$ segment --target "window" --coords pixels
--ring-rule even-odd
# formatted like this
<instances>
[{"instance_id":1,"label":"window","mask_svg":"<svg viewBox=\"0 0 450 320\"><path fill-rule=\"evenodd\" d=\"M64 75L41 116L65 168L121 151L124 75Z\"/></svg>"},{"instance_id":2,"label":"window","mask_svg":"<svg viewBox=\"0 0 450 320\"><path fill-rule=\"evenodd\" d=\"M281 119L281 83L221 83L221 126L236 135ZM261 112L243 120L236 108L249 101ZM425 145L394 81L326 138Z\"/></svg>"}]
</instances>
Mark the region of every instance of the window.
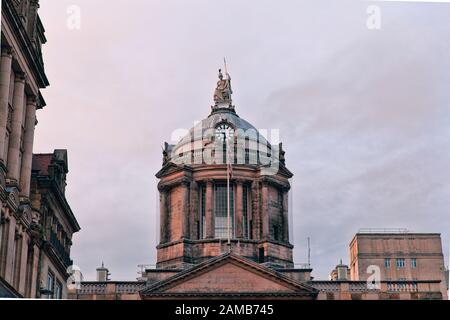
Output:
<instances>
[{"instance_id":1,"label":"window","mask_svg":"<svg viewBox=\"0 0 450 320\"><path fill-rule=\"evenodd\" d=\"M207 186L203 185L200 188L200 220L201 218L200 223L199 239L204 238L202 239L206 238L206 187Z\"/></svg>"},{"instance_id":2,"label":"window","mask_svg":"<svg viewBox=\"0 0 450 320\"><path fill-rule=\"evenodd\" d=\"M265 249L263 248L259 248L259 252L258 261L260 263L264 263L265 261Z\"/></svg>"},{"instance_id":3,"label":"window","mask_svg":"<svg viewBox=\"0 0 450 320\"><path fill-rule=\"evenodd\" d=\"M22 253L23 241L22 237L18 234L15 235L14 248L14 252L13 273L13 283L16 288L20 287L19 286L20 275L22 260Z\"/></svg>"},{"instance_id":4,"label":"window","mask_svg":"<svg viewBox=\"0 0 450 320\"><path fill-rule=\"evenodd\" d=\"M403 258L400 258L396 259L396 264L397 268L404 268L405 266L405 259Z\"/></svg>"},{"instance_id":5,"label":"window","mask_svg":"<svg viewBox=\"0 0 450 320\"><path fill-rule=\"evenodd\" d=\"M417 259L416 258L412 258L411 261L411 268L416 268L417 266Z\"/></svg>"},{"instance_id":6,"label":"window","mask_svg":"<svg viewBox=\"0 0 450 320\"><path fill-rule=\"evenodd\" d=\"M275 241L279 241L279 227L277 226L273 226L273 238Z\"/></svg>"},{"instance_id":7,"label":"window","mask_svg":"<svg viewBox=\"0 0 450 320\"><path fill-rule=\"evenodd\" d=\"M48 272L47 279L47 289L49 292L48 297L49 299L53 299L54 295L54 292L55 278L54 274L49 270Z\"/></svg>"},{"instance_id":8,"label":"window","mask_svg":"<svg viewBox=\"0 0 450 320\"><path fill-rule=\"evenodd\" d=\"M0 256L3 257L5 256L7 251L9 239L9 234L10 222L3 217L2 218L1 223L2 232L2 236L0 244ZM6 268L6 263L7 259L0 259L0 272L4 272Z\"/></svg>"},{"instance_id":9,"label":"window","mask_svg":"<svg viewBox=\"0 0 450 320\"><path fill-rule=\"evenodd\" d=\"M25 282L26 280L26 297L31 297L31 291L33 274L34 254L34 245L32 245L28 247L27 257L26 272Z\"/></svg>"},{"instance_id":10,"label":"window","mask_svg":"<svg viewBox=\"0 0 450 320\"><path fill-rule=\"evenodd\" d=\"M391 265L390 260L389 258L386 258L384 262L385 268L390 268Z\"/></svg>"},{"instance_id":11,"label":"window","mask_svg":"<svg viewBox=\"0 0 450 320\"><path fill-rule=\"evenodd\" d=\"M57 281L56 282L55 286L54 299L62 299L62 286L61 282Z\"/></svg>"},{"instance_id":12,"label":"window","mask_svg":"<svg viewBox=\"0 0 450 320\"><path fill-rule=\"evenodd\" d=\"M215 207L214 215L215 229L215 238L219 238L224 239L228 238L228 212L227 189L227 183L221 184L214 184L214 191L215 199L214 203ZM234 191L232 186L230 184L230 219L231 237L234 237Z\"/></svg>"},{"instance_id":13,"label":"window","mask_svg":"<svg viewBox=\"0 0 450 320\"><path fill-rule=\"evenodd\" d=\"M248 213L249 203L249 196L248 198L249 190L249 186L244 184L243 189L243 222L242 220L243 226L243 237L248 240L250 232L249 227L249 217Z\"/></svg>"}]
</instances>

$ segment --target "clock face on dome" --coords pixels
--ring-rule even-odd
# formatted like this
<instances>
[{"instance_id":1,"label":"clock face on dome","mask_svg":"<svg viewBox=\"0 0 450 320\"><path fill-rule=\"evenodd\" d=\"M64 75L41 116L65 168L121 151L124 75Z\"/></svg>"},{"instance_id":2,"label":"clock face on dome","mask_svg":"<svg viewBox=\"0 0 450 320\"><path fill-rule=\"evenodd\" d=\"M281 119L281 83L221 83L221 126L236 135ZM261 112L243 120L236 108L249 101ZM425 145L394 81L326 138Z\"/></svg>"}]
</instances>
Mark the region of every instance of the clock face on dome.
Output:
<instances>
[{"instance_id":1,"label":"clock face on dome","mask_svg":"<svg viewBox=\"0 0 450 320\"><path fill-rule=\"evenodd\" d=\"M218 141L223 141L232 139L234 136L234 130L230 125L226 123L221 123L223 124L219 124L216 128L216 139L220 140Z\"/></svg>"}]
</instances>

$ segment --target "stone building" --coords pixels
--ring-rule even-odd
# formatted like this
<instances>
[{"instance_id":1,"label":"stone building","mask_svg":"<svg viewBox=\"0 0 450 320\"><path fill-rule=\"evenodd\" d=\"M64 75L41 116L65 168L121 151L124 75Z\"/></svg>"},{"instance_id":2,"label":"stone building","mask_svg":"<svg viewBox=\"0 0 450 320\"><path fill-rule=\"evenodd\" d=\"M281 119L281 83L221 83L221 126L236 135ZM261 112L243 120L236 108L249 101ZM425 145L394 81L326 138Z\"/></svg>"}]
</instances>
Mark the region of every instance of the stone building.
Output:
<instances>
[{"instance_id":1,"label":"stone building","mask_svg":"<svg viewBox=\"0 0 450 320\"><path fill-rule=\"evenodd\" d=\"M52 155L33 157L34 130L37 123L36 111L44 107L45 103L40 90L49 85L44 69L41 47L46 41L43 25L37 12L39 7L39 0L2 0L1 19L0 102L0 205L1 209L0 226L0 297L66 297L65 280L68 276L66 270L55 261L63 261L65 267L69 262L70 239L73 232L79 231L79 227L65 200L63 188L67 171L67 156L65 151L57 151ZM50 210L58 219L62 228L57 230L57 237L49 232L47 214ZM47 185L44 180L51 181L57 178L60 189L56 188L50 181ZM32 165L39 169L34 175L32 184ZM65 173L55 173L61 165ZM42 161L45 157L51 161ZM39 194L46 194L39 199Z\"/></svg>"},{"instance_id":2,"label":"stone building","mask_svg":"<svg viewBox=\"0 0 450 320\"><path fill-rule=\"evenodd\" d=\"M446 298L448 288L445 276L446 272L442 247L442 243L440 234L434 233L414 233L403 230L362 230L355 235L350 244L350 270L351 280L361 281L366 281L371 274L367 271L370 266L375 266L379 268L381 281L396 282L438 281L440 286L440 290L444 298Z\"/></svg>"},{"instance_id":3,"label":"stone building","mask_svg":"<svg viewBox=\"0 0 450 320\"><path fill-rule=\"evenodd\" d=\"M213 299L217 298L238 299L318 299L323 300L338 299L342 300L361 299L441 299L440 280L425 276L421 279L381 281L379 287L372 287L363 279L350 279L350 268L341 262L332 273L329 281L314 280L311 276L312 269L308 265L295 269L292 252L293 247L289 240L289 195L291 172L286 168L285 153L281 144L272 145L250 124L238 116L231 99L231 80L229 74L224 77L220 71L210 115L190 130L188 134L175 145L166 144L163 153L163 168L158 172L160 199L160 241L157 247L157 260L155 268L146 268L137 282L104 281L108 270L102 266L97 277L103 281L82 282L77 290L72 291L70 295L72 299Z\"/></svg>"},{"instance_id":4,"label":"stone building","mask_svg":"<svg viewBox=\"0 0 450 320\"><path fill-rule=\"evenodd\" d=\"M42 245L40 249L42 254L38 271L40 275L39 284L40 288L49 293L42 295L45 297L58 299L67 297L67 290L68 268L72 265L72 261L70 257L70 250L72 243L72 237L74 233L79 231L80 227L65 197L66 177L68 170L68 159L66 150L55 150L53 154L37 154L33 155L31 191L30 197L31 207L40 212L41 240Z\"/></svg>"},{"instance_id":5,"label":"stone building","mask_svg":"<svg viewBox=\"0 0 450 320\"><path fill-rule=\"evenodd\" d=\"M345 281L350 279L350 270L348 266L344 264L343 265L342 258L340 262L330 274L330 280L335 281Z\"/></svg>"},{"instance_id":6,"label":"stone building","mask_svg":"<svg viewBox=\"0 0 450 320\"><path fill-rule=\"evenodd\" d=\"M289 241L288 193L290 188L289 179L292 175L278 155L282 151L278 145L272 145L249 123L238 116L230 99L218 100L217 89L215 96L216 101L209 116L198 124L176 145L166 145L166 153L172 157L165 157L163 167L156 175L160 180L158 187L160 194L160 220L161 228L157 264L159 269L183 268L203 262L228 250L254 261L279 268L293 268L292 246ZM227 160L232 163L232 176L230 182L230 224L228 230L227 207ZM218 87L226 80L220 75ZM231 241L227 241L229 229ZM272 172L268 166L277 169Z\"/></svg>"},{"instance_id":7,"label":"stone building","mask_svg":"<svg viewBox=\"0 0 450 320\"><path fill-rule=\"evenodd\" d=\"M73 293L74 299L118 299L207 298L215 297L273 299L288 297L292 299L314 299L318 291L306 283L310 278L310 268L294 269L292 246L289 240L288 196L292 174L287 168L281 144L270 144L250 123L239 117L231 100L231 78L227 72L225 77L219 70L219 78L214 95L214 104L208 117L199 123L176 145L165 144L162 169L155 175L159 178L160 206L160 242L157 248L157 261L155 269L148 269L143 272L141 280L135 283L105 282L83 282L79 290Z\"/></svg>"}]
</instances>

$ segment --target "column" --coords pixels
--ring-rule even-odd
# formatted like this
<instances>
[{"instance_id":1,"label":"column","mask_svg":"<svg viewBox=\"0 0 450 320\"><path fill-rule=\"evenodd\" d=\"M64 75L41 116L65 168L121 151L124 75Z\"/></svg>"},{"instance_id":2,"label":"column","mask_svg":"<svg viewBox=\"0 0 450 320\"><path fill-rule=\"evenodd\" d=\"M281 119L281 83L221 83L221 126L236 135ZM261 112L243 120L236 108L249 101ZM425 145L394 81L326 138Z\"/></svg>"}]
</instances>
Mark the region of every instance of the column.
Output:
<instances>
[{"instance_id":1,"label":"column","mask_svg":"<svg viewBox=\"0 0 450 320\"><path fill-rule=\"evenodd\" d=\"M205 212L206 236L207 239L211 239L215 238L214 216L213 211L213 182L211 181L207 181L206 186Z\"/></svg>"},{"instance_id":2,"label":"column","mask_svg":"<svg viewBox=\"0 0 450 320\"><path fill-rule=\"evenodd\" d=\"M253 181L251 189L252 191L251 199L252 203L252 218L251 216L252 224L251 228L252 227L250 231L252 235L252 239L257 239L258 241L261 237L260 225L261 221L260 216L261 218L260 201L260 193L259 182L255 181Z\"/></svg>"},{"instance_id":3,"label":"column","mask_svg":"<svg viewBox=\"0 0 450 320\"><path fill-rule=\"evenodd\" d=\"M243 182L239 180L237 181L236 182L236 214L235 218L236 228L236 238L241 239L239 238L243 238Z\"/></svg>"},{"instance_id":4,"label":"column","mask_svg":"<svg viewBox=\"0 0 450 320\"><path fill-rule=\"evenodd\" d=\"M282 210L283 218L283 238L282 240L287 243L289 243L289 221L288 202L288 190L284 190L283 193L283 206Z\"/></svg>"},{"instance_id":5,"label":"column","mask_svg":"<svg viewBox=\"0 0 450 320\"><path fill-rule=\"evenodd\" d=\"M261 194L261 198L262 206L261 210L262 228L262 239L266 240L270 239L269 218L268 205L268 183L269 182L263 181L262 185Z\"/></svg>"},{"instance_id":6,"label":"column","mask_svg":"<svg viewBox=\"0 0 450 320\"><path fill-rule=\"evenodd\" d=\"M160 192L160 243L162 244L167 242L168 240L168 232L169 230L168 221L167 198L167 190L165 189L161 189Z\"/></svg>"},{"instance_id":7,"label":"column","mask_svg":"<svg viewBox=\"0 0 450 320\"><path fill-rule=\"evenodd\" d=\"M36 245L34 245L33 250L33 255L34 253L32 264L33 262L32 269L31 279L30 296L32 298L37 298L39 297L39 293L37 292L39 288L37 288L40 272L40 248Z\"/></svg>"},{"instance_id":8,"label":"column","mask_svg":"<svg viewBox=\"0 0 450 320\"><path fill-rule=\"evenodd\" d=\"M12 116L12 129L10 137L8 156L8 172L7 177L12 185L18 186L20 175L20 149L22 130L22 123L24 108L25 82L25 73L20 73L16 75L14 87L13 106L14 110Z\"/></svg>"},{"instance_id":9,"label":"column","mask_svg":"<svg viewBox=\"0 0 450 320\"><path fill-rule=\"evenodd\" d=\"M10 219L9 224L8 236L6 252L6 259L4 274L4 278L9 284L13 285L13 277L14 271L12 267L13 267L13 261L15 260L16 256L14 253L14 248L16 244L15 242L16 232L16 223L15 219Z\"/></svg>"},{"instance_id":10,"label":"column","mask_svg":"<svg viewBox=\"0 0 450 320\"><path fill-rule=\"evenodd\" d=\"M13 54L13 49L9 47L2 47L1 50L0 75L0 167L2 162L6 166L5 160L7 151L9 150L5 150L5 140L7 123L8 115L8 104L10 88L11 73Z\"/></svg>"},{"instance_id":11,"label":"column","mask_svg":"<svg viewBox=\"0 0 450 320\"><path fill-rule=\"evenodd\" d=\"M20 179L20 187L21 191L20 194L22 197L29 198L30 194L31 173L33 150L34 136L36 121L36 96L31 96L27 101L26 114L25 123L24 148L24 152L22 162L21 172Z\"/></svg>"},{"instance_id":12,"label":"column","mask_svg":"<svg viewBox=\"0 0 450 320\"><path fill-rule=\"evenodd\" d=\"M189 195L190 183L187 181L183 181L182 185L183 193L183 200L182 221L182 238L187 239L189 238L189 220L190 206Z\"/></svg>"}]
</instances>

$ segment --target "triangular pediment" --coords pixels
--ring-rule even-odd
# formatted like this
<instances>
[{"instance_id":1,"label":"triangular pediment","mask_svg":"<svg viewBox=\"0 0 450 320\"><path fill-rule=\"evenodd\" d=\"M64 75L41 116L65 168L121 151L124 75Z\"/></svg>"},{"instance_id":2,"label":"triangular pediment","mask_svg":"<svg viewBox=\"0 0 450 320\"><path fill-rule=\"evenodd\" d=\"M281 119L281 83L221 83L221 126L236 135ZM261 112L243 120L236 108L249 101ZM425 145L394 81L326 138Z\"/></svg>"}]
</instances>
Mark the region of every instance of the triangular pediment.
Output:
<instances>
[{"instance_id":1,"label":"triangular pediment","mask_svg":"<svg viewBox=\"0 0 450 320\"><path fill-rule=\"evenodd\" d=\"M228 254L220 257L214 258L191 269L184 271L177 275L168 279L152 285L140 292L142 297L158 295L163 295L168 296L172 295L179 296L184 294L189 295L225 295L230 294L237 295L241 294L246 295L261 295L270 294L315 296L315 290L308 286L296 282L283 276L268 268L238 256Z\"/></svg>"}]
</instances>

